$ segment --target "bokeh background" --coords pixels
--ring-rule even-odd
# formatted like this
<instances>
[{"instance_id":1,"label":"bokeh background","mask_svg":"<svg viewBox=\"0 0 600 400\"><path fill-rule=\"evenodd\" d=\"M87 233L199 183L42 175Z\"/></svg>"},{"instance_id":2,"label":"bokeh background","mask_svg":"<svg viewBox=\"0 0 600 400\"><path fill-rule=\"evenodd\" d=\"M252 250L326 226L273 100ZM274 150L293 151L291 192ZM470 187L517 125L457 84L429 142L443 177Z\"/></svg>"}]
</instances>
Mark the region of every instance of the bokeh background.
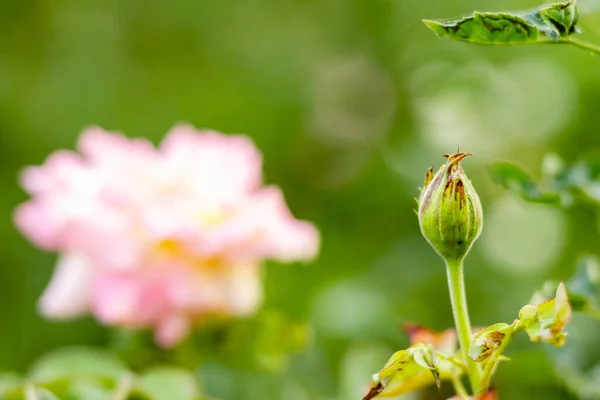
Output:
<instances>
[{"instance_id":1,"label":"bokeh background","mask_svg":"<svg viewBox=\"0 0 600 400\"><path fill-rule=\"evenodd\" d=\"M442 164L441 154L460 148L477 154L463 163L484 204L485 228L466 263L467 290L473 325L510 322L546 278L568 278L579 255L600 252L596 210L586 206L563 209L521 202L491 180L488 167L496 161L513 161L535 174L547 153L556 152L569 161L600 145L600 57L566 46L485 47L439 39L422 24L420 19L454 16L477 9L486 10L536 7L537 1L432 0L417 2L405 0L179 0L170 2L126 1L3 1L0 26L0 369L26 370L33 360L56 346L85 344L105 347L111 333L90 319L63 323L44 321L35 311L36 301L51 275L56 256L36 250L13 228L12 211L26 197L17 184L18 171L25 165L40 164L53 149L72 148L80 131L91 124L158 141L173 124L184 121L224 132L249 134L263 152L266 181L280 185L295 216L316 222L323 235L320 259L310 265L266 265L267 306L280 310L293 320L311 323L314 343L306 352L294 356L289 368L275 376L213 368L205 373L208 388L227 399L359 399L371 375L381 367L393 351L408 345L399 324L411 320L440 330L453 325L443 264L421 237L415 213L417 189L431 163ZM563 353L527 342L524 336L508 350L513 361L501 365L497 379L501 399L590 399L565 388L550 363ZM570 333L566 358L586 369L600 371L600 324L577 317ZM581 27L587 40L600 44L600 6L595 1L581 1ZM434 390L424 395L442 399Z\"/></svg>"}]
</instances>

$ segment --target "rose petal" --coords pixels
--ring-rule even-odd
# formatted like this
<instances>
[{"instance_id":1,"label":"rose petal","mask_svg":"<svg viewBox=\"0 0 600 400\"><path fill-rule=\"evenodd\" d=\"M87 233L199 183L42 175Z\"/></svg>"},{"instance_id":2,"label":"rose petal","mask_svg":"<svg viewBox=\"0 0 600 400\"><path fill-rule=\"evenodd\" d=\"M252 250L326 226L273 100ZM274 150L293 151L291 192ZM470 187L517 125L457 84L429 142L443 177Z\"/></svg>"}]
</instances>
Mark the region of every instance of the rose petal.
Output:
<instances>
[{"instance_id":1,"label":"rose petal","mask_svg":"<svg viewBox=\"0 0 600 400\"><path fill-rule=\"evenodd\" d=\"M86 313L89 307L90 300L89 295L89 288L94 276L94 270L88 258L80 254L65 254L60 257L51 281L39 301L38 306L40 311L44 316L63 319L75 317Z\"/></svg>"},{"instance_id":2,"label":"rose petal","mask_svg":"<svg viewBox=\"0 0 600 400\"><path fill-rule=\"evenodd\" d=\"M99 127L90 127L82 132L78 142L78 148L83 155L91 161L101 163L112 162L116 160L130 162L138 159L153 158L155 150L151 142L145 139L130 139L117 132L108 132Z\"/></svg>"},{"instance_id":3,"label":"rose petal","mask_svg":"<svg viewBox=\"0 0 600 400\"><path fill-rule=\"evenodd\" d=\"M32 194L38 194L54 190L63 190L68 187L74 177L82 173L85 167L83 160L79 155L70 151L60 150L48 156L43 166L25 168L20 175L20 182L25 189Z\"/></svg>"},{"instance_id":4,"label":"rose petal","mask_svg":"<svg viewBox=\"0 0 600 400\"><path fill-rule=\"evenodd\" d=\"M212 131L198 131L190 125L176 125L167 135L163 141L160 148L167 161L167 169L180 176L197 195L213 198L218 198L223 201L233 201L238 196L259 187L261 180L261 156L252 142L248 137L240 135L225 135Z\"/></svg>"},{"instance_id":5,"label":"rose petal","mask_svg":"<svg viewBox=\"0 0 600 400\"><path fill-rule=\"evenodd\" d=\"M262 301L263 295L262 283L260 273L260 266L255 264L248 265L242 264L233 267L230 274L227 279L227 296L229 300L229 308L231 313L235 315L249 315L255 312Z\"/></svg>"}]
</instances>

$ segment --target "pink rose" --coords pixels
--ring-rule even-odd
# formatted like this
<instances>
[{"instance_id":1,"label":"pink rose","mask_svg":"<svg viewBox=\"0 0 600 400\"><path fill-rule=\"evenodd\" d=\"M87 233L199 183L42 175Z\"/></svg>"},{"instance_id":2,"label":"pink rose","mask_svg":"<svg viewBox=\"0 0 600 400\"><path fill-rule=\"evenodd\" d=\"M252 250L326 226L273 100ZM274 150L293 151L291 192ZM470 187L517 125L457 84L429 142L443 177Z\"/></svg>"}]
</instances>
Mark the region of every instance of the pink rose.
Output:
<instances>
[{"instance_id":1,"label":"pink rose","mask_svg":"<svg viewBox=\"0 0 600 400\"><path fill-rule=\"evenodd\" d=\"M169 132L158 149L145 139L132 139L97 128L86 129L81 135L78 145L79 152L58 151L51 155L42 166L25 168L21 178L22 185L32 196L31 200L19 206L15 215L16 224L29 239L43 249L60 252L60 258L53 278L40 301L40 311L48 317L69 318L90 312L102 323L135 327L149 327L155 330L157 343L164 347L170 347L185 338L191 328L208 315L245 315L254 312L260 304L262 293L260 265L265 258L283 261L309 260L315 257L319 247L319 233L312 224L292 217L279 188L262 184L261 155L248 137L226 135L211 131L198 131L189 125L178 125Z\"/></svg>"}]
</instances>

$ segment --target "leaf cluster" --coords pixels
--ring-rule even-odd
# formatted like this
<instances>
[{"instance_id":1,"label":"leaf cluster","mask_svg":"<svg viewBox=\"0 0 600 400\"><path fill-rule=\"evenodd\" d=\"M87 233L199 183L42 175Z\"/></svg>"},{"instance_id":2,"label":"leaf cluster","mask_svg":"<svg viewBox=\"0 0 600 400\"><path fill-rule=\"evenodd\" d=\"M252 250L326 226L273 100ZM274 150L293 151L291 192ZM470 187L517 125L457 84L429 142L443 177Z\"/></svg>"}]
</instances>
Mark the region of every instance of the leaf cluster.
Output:
<instances>
[{"instance_id":1,"label":"leaf cluster","mask_svg":"<svg viewBox=\"0 0 600 400\"><path fill-rule=\"evenodd\" d=\"M528 304L521 309L519 316L512 324L498 323L480 330L474 334L468 351L470 359L482 366L482 371L480 386L487 394L490 384L490 380L500 362L507 359L503 354L507 346L519 331L525 331L533 342L542 341L557 347L564 345L567 334L564 330L571 318L571 310L565 285L560 282L554 298L537 304ZM443 352L436 348L434 339L433 343L416 343L407 349L394 353L382 369L372 377L371 390L362 400L369 400L379 396L384 397L396 396L435 383L439 385L441 380L452 380L458 392L462 391L460 377L468 371L467 365L460 360L460 356L456 351L456 344Z\"/></svg>"},{"instance_id":2,"label":"leaf cluster","mask_svg":"<svg viewBox=\"0 0 600 400\"><path fill-rule=\"evenodd\" d=\"M128 369L125 364L112 353L96 349L78 347L59 349L39 359L25 376L10 374L0 375L0 398L7 400L75 400L79 399L94 400L171 400L175 398L182 400L207 400L208 398L202 395L193 373L181 368L169 366L156 366L139 373L135 373Z\"/></svg>"}]
</instances>

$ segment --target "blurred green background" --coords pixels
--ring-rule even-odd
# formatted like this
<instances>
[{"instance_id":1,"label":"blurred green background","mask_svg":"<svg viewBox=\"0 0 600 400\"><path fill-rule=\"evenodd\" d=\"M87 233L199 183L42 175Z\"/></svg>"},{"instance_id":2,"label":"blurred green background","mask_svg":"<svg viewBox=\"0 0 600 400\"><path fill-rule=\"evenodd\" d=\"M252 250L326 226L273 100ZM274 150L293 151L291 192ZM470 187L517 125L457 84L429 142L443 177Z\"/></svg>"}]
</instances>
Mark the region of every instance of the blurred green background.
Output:
<instances>
[{"instance_id":1,"label":"blurred green background","mask_svg":"<svg viewBox=\"0 0 600 400\"><path fill-rule=\"evenodd\" d=\"M207 387L227 399L339 400L360 398L372 373L379 370L392 352L408 345L399 324L411 320L439 330L453 326L443 264L420 235L413 199L429 165L443 163L442 154L460 148L477 154L463 163L483 201L486 225L466 263L467 292L473 325L482 326L515 319L519 309L546 278L568 278L579 255L600 249L596 210L583 206L567 210L523 203L492 182L486 167L499 160L512 161L535 173L547 152L557 152L568 161L600 145L600 57L564 45L485 47L439 39L421 23L421 19L454 16L474 10L519 9L540 5L535 1L432 0L417 2L405 0L180 0L169 2L133 1L41 0L37 1L3 1L0 16L0 234L0 369L25 370L35 358L54 347L74 344L107 345L110 332L90 319L65 323L45 321L35 312L36 300L51 276L55 256L33 248L12 226L12 211L26 197L17 184L17 172L25 165L40 164L53 149L73 148L79 131L90 124L158 141L173 124L184 121L228 133L244 133L251 136L263 153L266 181L280 185L295 216L316 222L323 235L320 259L310 265L266 265L267 306L281 310L293 320L311 322L315 340L310 350L294 357L289 369L275 377L220 370L217 365L206 372ZM560 399L593 398L564 389L548 361L561 353L522 339L508 350L513 361L501 366L497 378L501 399ZM600 372L600 323L576 321L570 332L567 359ZM581 27L587 40L600 44L600 7L593 1L581 2ZM433 390L428 398L444 398Z\"/></svg>"}]
</instances>

